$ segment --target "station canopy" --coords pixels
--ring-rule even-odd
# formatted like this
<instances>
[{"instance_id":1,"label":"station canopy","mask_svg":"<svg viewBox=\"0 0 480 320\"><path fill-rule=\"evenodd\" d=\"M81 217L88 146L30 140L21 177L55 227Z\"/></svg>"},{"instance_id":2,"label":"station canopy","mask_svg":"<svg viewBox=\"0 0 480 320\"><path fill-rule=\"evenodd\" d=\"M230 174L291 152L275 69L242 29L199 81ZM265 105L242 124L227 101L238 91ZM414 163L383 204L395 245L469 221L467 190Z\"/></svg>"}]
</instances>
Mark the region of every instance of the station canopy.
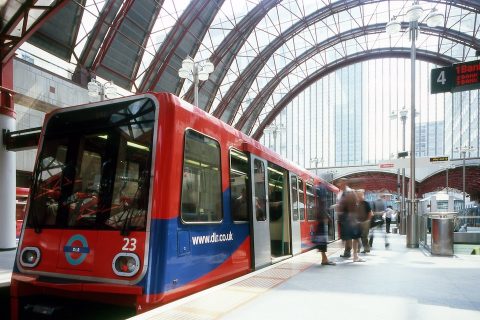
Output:
<instances>
[{"instance_id":1,"label":"station canopy","mask_svg":"<svg viewBox=\"0 0 480 320\"><path fill-rule=\"evenodd\" d=\"M214 70L206 81L199 82L199 107L257 139L290 100L322 77L348 65L371 59L394 58L408 58L410 54L407 13L414 1L396 0L348 0L340 1L318 0L67 0L12 1L0 0L2 20L2 61L12 55L24 41L66 62L72 70L71 79L83 86L94 76L114 83L118 86L133 93L152 91L172 92L193 103L192 81L180 78L178 73L184 59L189 56L199 63L208 60L214 64ZM480 0L427 0L418 2L424 8L418 24L422 34L417 42L417 58L441 66L473 59L480 50L479 36L480 24ZM385 32L386 24L394 18L401 22L401 32L391 36ZM444 15L440 26L430 27L426 18L434 11Z\"/></svg>"}]
</instances>

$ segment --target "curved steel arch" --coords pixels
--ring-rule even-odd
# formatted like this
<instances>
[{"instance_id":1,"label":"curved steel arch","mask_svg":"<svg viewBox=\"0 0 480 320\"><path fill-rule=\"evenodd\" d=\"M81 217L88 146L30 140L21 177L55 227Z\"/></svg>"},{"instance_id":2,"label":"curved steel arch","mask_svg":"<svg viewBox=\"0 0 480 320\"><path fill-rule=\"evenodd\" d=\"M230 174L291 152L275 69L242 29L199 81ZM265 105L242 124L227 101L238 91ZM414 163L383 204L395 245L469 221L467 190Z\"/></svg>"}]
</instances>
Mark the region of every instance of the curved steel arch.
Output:
<instances>
[{"instance_id":1,"label":"curved steel arch","mask_svg":"<svg viewBox=\"0 0 480 320\"><path fill-rule=\"evenodd\" d=\"M151 63L147 69L139 87L140 92L151 91L166 91L178 94L184 79L178 78L178 71L181 66L182 60L188 55L194 56L200 45L200 39L203 39L211 23L225 0L195 0L190 2L188 6L167 36L164 42L156 53Z\"/></svg>"},{"instance_id":2,"label":"curved steel arch","mask_svg":"<svg viewBox=\"0 0 480 320\"><path fill-rule=\"evenodd\" d=\"M299 83L286 95L279 101L260 124L256 130L252 135L253 138L257 140L262 136L264 130L293 99L306 88L326 75L338 69L357 63L369 60L384 58L410 58L411 48L380 48L375 50L364 51L333 62L318 70L310 76ZM459 62L458 60L446 55L438 55L438 53L424 50L417 50L417 60L419 60L434 63L441 65L446 65Z\"/></svg>"},{"instance_id":3,"label":"curved steel arch","mask_svg":"<svg viewBox=\"0 0 480 320\"><path fill-rule=\"evenodd\" d=\"M202 82L199 86L199 97L198 106L208 112L212 105L217 92L222 82L239 52L258 23L266 16L270 9L274 8L278 4L284 0L263 0L253 9L249 11L247 15L233 28L211 56L210 61L214 64L215 68L213 72L209 77L207 81ZM185 101L193 102L193 85L191 85L184 97Z\"/></svg>"},{"instance_id":4,"label":"curved steel arch","mask_svg":"<svg viewBox=\"0 0 480 320\"><path fill-rule=\"evenodd\" d=\"M227 123L232 124L237 111L253 82L264 65L278 48L304 29L317 22L331 15L356 7L383 1L384 0L366 0L362 1L356 0L345 0L332 3L316 11L293 25L280 35L265 48L244 70L227 92L218 106L212 114ZM427 2L438 3L442 3L475 12L480 12L480 2L473 0L460 0L456 1L448 0L424 0Z\"/></svg>"},{"instance_id":5,"label":"curved steel arch","mask_svg":"<svg viewBox=\"0 0 480 320\"><path fill-rule=\"evenodd\" d=\"M254 114L258 115L276 88L286 76L296 68L296 67L312 57L319 52L335 45L341 42L362 36L384 32L385 28L385 22L373 25L369 25L364 28L353 29L334 36L323 41L316 46L304 52L286 66L273 78L268 82L247 108L235 125L236 128L244 132L250 132L256 120L252 115ZM479 41L471 42L471 37L463 33L449 29L428 27L426 24L419 24L423 34L442 37L469 47L475 50L480 50L480 45ZM439 58L437 64L442 64L443 59ZM405 23L401 25L406 29L409 25Z\"/></svg>"}]
</instances>

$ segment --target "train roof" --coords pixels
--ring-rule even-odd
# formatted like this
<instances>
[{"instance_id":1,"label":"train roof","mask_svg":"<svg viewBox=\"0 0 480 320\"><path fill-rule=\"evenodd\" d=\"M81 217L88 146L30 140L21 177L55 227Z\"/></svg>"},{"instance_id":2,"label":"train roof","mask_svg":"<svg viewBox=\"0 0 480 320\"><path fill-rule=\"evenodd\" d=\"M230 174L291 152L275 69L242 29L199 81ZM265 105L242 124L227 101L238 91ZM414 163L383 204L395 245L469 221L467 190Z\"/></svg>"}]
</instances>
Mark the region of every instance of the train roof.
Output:
<instances>
[{"instance_id":1,"label":"train roof","mask_svg":"<svg viewBox=\"0 0 480 320\"><path fill-rule=\"evenodd\" d=\"M199 108L189 103L170 93L153 93L156 97L165 96L166 99L174 101L174 105L184 109L189 112L193 113L199 117L205 118L220 129L225 131L234 136L244 141L244 151L251 152L260 155L266 160L281 166L289 170L299 173L305 177L312 177L314 183L323 185L331 191L337 192L338 188L322 179L314 174L280 155L279 154L263 145L258 141L238 130L228 124Z\"/></svg>"}]
</instances>

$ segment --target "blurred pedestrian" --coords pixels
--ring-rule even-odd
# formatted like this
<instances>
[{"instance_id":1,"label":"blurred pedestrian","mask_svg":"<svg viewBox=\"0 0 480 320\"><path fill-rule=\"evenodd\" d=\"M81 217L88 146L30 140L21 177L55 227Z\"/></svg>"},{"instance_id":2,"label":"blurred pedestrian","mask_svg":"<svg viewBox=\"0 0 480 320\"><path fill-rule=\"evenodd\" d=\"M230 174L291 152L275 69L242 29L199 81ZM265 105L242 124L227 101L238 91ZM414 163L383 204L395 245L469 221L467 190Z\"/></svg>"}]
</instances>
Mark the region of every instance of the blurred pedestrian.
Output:
<instances>
[{"instance_id":1,"label":"blurred pedestrian","mask_svg":"<svg viewBox=\"0 0 480 320\"><path fill-rule=\"evenodd\" d=\"M391 225L392 218L395 213L392 207L393 206L387 206L387 210L386 208L384 215L385 219L386 231L386 233L390 233L390 223Z\"/></svg>"},{"instance_id":2,"label":"blurred pedestrian","mask_svg":"<svg viewBox=\"0 0 480 320\"><path fill-rule=\"evenodd\" d=\"M327 250L328 238L328 230L329 222L331 219L328 214L327 201L327 194L325 189L319 186L315 188L316 198L316 217L318 222L317 229L314 236L314 243L316 243L319 250L321 252L322 258L321 265L335 265L336 263L329 260L326 254Z\"/></svg>"},{"instance_id":3,"label":"blurred pedestrian","mask_svg":"<svg viewBox=\"0 0 480 320\"><path fill-rule=\"evenodd\" d=\"M373 216L373 213L370 204L364 199L364 195L365 191L362 189L360 189L355 191L358 199L357 216L360 225L361 233L361 243L363 247L362 253L369 253L370 251L369 239L368 239L370 227L370 221ZM359 249L360 251L360 244Z\"/></svg>"},{"instance_id":4,"label":"blurred pedestrian","mask_svg":"<svg viewBox=\"0 0 480 320\"><path fill-rule=\"evenodd\" d=\"M341 190L337 208L337 212L339 216L341 238L345 243L344 254L340 257L347 258L351 258L351 250L353 247L353 262L363 262L364 260L358 257L358 240L361 235L360 225L357 219L357 197L354 191L347 186L347 180L341 178L337 183L338 188Z\"/></svg>"}]
</instances>

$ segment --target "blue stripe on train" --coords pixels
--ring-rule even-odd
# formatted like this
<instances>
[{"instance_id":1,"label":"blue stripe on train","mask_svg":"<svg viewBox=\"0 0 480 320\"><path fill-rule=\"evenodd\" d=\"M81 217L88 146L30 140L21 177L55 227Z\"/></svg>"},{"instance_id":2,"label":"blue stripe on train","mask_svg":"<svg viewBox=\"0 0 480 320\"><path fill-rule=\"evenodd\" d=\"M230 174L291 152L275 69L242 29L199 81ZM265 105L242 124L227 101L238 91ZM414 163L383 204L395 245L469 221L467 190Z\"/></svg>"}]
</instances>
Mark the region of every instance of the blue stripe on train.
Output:
<instances>
[{"instance_id":1,"label":"blue stripe on train","mask_svg":"<svg viewBox=\"0 0 480 320\"><path fill-rule=\"evenodd\" d=\"M249 234L249 223L233 223L230 216L230 191L223 192L224 218L222 223L204 224L184 224L177 218L167 220L163 219L153 219L151 223L149 265L147 273L140 285L145 286L145 294L158 294L181 287L211 272L227 260L239 247L245 240Z\"/></svg>"}]
</instances>

